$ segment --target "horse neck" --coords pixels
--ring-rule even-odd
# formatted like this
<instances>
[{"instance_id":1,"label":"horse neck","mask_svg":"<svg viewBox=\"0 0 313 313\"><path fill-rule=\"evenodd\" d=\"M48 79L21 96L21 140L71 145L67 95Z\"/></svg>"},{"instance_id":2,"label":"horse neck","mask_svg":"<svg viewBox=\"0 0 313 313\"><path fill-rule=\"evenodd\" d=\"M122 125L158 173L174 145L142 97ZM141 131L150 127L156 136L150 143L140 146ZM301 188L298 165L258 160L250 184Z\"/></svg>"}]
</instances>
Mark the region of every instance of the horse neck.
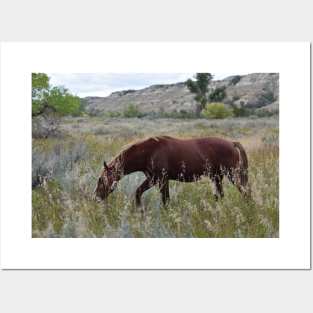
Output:
<instances>
[{"instance_id":1,"label":"horse neck","mask_svg":"<svg viewBox=\"0 0 313 313\"><path fill-rule=\"evenodd\" d=\"M123 151L120 155L119 155L111 162L113 167L113 168L117 169L117 172L121 173L121 176L127 175L133 173L133 172L142 171L143 169L141 165L140 166L140 161L138 164L138 158L142 159L144 157L143 154L138 151L138 149L131 149Z\"/></svg>"},{"instance_id":2,"label":"horse neck","mask_svg":"<svg viewBox=\"0 0 313 313\"><path fill-rule=\"evenodd\" d=\"M132 166L131 162L129 162L128 158L122 153L116 157L110 162L109 167L112 170L116 173L115 176L116 176L115 179L119 181L123 176L130 174L136 171L138 171Z\"/></svg>"},{"instance_id":3,"label":"horse neck","mask_svg":"<svg viewBox=\"0 0 313 313\"><path fill-rule=\"evenodd\" d=\"M114 173L115 179L116 180L118 181L123 177L124 173L124 169L123 165L120 161L120 156L116 156L108 165L109 169Z\"/></svg>"}]
</instances>

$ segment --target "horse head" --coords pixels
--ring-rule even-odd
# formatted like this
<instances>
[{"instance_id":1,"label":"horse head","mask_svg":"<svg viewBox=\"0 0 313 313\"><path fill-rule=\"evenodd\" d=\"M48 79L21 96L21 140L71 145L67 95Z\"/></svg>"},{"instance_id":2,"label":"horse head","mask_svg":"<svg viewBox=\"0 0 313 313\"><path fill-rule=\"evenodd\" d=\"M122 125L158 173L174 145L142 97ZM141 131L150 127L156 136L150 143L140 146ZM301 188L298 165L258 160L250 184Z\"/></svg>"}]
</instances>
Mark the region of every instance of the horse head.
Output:
<instances>
[{"instance_id":1,"label":"horse head","mask_svg":"<svg viewBox=\"0 0 313 313\"><path fill-rule=\"evenodd\" d=\"M105 200L111 192L113 192L116 187L117 183L116 176L115 178L114 171L106 164L105 160L103 166L104 166L99 178L98 179L96 187L94 192L96 200L97 199Z\"/></svg>"}]
</instances>

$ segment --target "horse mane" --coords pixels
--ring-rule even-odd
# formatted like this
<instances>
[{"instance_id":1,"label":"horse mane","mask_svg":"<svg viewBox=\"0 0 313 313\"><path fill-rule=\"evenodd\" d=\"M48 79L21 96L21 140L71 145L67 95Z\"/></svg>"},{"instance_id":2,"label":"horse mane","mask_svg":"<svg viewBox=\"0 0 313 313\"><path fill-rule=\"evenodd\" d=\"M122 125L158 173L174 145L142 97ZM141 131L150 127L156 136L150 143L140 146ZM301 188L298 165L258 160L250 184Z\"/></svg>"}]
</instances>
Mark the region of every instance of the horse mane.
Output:
<instances>
[{"instance_id":1,"label":"horse mane","mask_svg":"<svg viewBox=\"0 0 313 313\"><path fill-rule=\"evenodd\" d=\"M175 138L170 136L164 135L159 135L161 136L156 136L145 138L131 142L123 146L119 153L114 157L110 163L110 164L117 161L118 159L121 163L122 161L123 155L130 150L139 146L139 145L150 141L161 142L167 139L171 139Z\"/></svg>"},{"instance_id":2,"label":"horse mane","mask_svg":"<svg viewBox=\"0 0 313 313\"><path fill-rule=\"evenodd\" d=\"M146 142L153 141L159 142L164 140L167 139L173 139L173 137L165 135L160 135L162 136L156 136L140 139L142 140L137 140L133 142L131 142L123 146L121 152L120 150L120 154L127 151L128 150L134 147L136 147Z\"/></svg>"}]
</instances>

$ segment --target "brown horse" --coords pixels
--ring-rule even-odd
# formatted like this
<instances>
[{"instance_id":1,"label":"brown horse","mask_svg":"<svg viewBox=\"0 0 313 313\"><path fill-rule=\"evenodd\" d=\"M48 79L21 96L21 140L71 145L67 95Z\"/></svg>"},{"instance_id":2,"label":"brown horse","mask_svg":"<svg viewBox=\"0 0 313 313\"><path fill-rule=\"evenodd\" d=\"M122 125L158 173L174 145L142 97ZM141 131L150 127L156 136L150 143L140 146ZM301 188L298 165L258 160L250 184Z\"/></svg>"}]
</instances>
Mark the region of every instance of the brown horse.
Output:
<instances>
[{"instance_id":1,"label":"brown horse","mask_svg":"<svg viewBox=\"0 0 313 313\"><path fill-rule=\"evenodd\" d=\"M169 200L169 180L175 180L185 182L193 182L198 180L203 176L208 176L213 181L216 190L214 194L216 199L224 196L222 182L224 174L237 187L242 194L247 195L248 190L247 186L248 180L248 162L246 153L240 142L233 142L218 138L213 137L194 139L180 139L167 136L160 136L146 139L131 145L125 149L107 165L105 161L103 170L98 180L95 192L96 197L104 200L115 188L117 183L123 176L134 172L141 171L146 175L146 180L136 189L136 204L140 206L142 194L151 187L158 185L162 196L163 205Z\"/></svg>"}]
</instances>

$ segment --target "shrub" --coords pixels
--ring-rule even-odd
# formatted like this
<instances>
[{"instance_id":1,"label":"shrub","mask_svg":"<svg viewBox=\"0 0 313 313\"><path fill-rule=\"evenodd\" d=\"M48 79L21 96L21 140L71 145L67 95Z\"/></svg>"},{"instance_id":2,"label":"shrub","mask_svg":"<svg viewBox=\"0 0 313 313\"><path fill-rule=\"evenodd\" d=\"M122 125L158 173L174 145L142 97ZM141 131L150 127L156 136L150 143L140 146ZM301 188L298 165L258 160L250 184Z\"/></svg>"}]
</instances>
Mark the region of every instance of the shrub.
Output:
<instances>
[{"instance_id":1,"label":"shrub","mask_svg":"<svg viewBox=\"0 0 313 313\"><path fill-rule=\"evenodd\" d=\"M103 115L103 117L110 118L118 118L122 116L122 113L118 111L107 111L109 112L105 112Z\"/></svg>"},{"instance_id":2,"label":"shrub","mask_svg":"<svg viewBox=\"0 0 313 313\"><path fill-rule=\"evenodd\" d=\"M49 114L43 114L36 116L32 118L32 138L40 138L57 137L61 137L61 133L59 129L60 120L58 116L55 114L51 113Z\"/></svg>"},{"instance_id":3,"label":"shrub","mask_svg":"<svg viewBox=\"0 0 313 313\"><path fill-rule=\"evenodd\" d=\"M41 147L33 148L32 155L32 187L34 188L49 180L54 179L59 183L62 188L68 189L75 184L75 179L72 177L77 165L88 158L88 151L86 143L70 142L65 145L64 143L55 143L52 149L42 141Z\"/></svg>"},{"instance_id":4,"label":"shrub","mask_svg":"<svg viewBox=\"0 0 313 313\"><path fill-rule=\"evenodd\" d=\"M276 115L278 115L278 110L268 111L270 110L262 109L257 109L259 110L255 110L254 113L257 117L261 118L266 117L270 117Z\"/></svg>"},{"instance_id":5,"label":"shrub","mask_svg":"<svg viewBox=\"0 0 313 313\"><path fill-rule=\"evenodd\" d=\"M253 110L245 107L244 106L238 107L234 105L233 107L232 105L232 109L234 117L246 117L253 114Z\"/></svg>"},{"instance_id":6,"label":"shrub","mask_svg":"<svg viewBox=\"0 0 313 313\"><path fill-rule=\"evenodd\" d=\"M134 104L129 104L125 110L123 112L123 117L128 118L132 118L136 117L139 118L143 117L143 113L141 113L137 107L138 106L132 105Z\"/></svg>"},{"instance_id":7,"label":"shrub","mask_svg":"<svg viewBox=\"0 0 313 313\"><path fill-rule=\"evenodd\" d=\"M233 76L231 79L231 83L232 85L236 85L241 79L241 76L239 75L235 75L237 76Z\"/></svg>"},{"instance_id":8,"label":"shrub","mask_svg":"<svg viewBox=\"0 0 313 313\"><path fill-rule=\"evenodd\" d=\"M94 134L97 135L104 135L108 134L108 132L106 128L99 126L101 127L97 127L94 131Z\"/></svg>"},{"instance_id":9,"label":"shrub","mask_svg":"<svg viewBox=\"0 0 313 313\"><path fill-rule=\"evenodd\" d=\"M196 112L188 111L181 109L183 110L176 111L178 110L175 110L171 112L167 112L161 111L157 113L155 113L153 117L156 118L164 118L183 119L190 119L197 118Z\"/></svg>"},{"instance_id":10,"label":"shrub","mask_svg":"<svg viewBox=\"0 0 313 313\"><path fill-rule=\"evenodd\" d=\"M213 103L211 103L207 104L204 110L202 110L202 114L205 118L214 119L221 119L226 118L232 116L232 110L227 108L223 103L215 102Z\"/></svg>"},{"instance_id":11,"label":"shrub","mask_svg":"<svg viewBox=\"0 0 313 313\"><path fill-rule=\"evenodd\" d=\"M232 103L239 100L240 98L237 94L233 96L232 97L231 103L232 101Z\"/></svg>"},{"instance_id":12,"label":"shrub","mask_svg":"<svg viewBox=\"0 0 313 313\"><path fill-rule=\"evenodd\" d=\"M50 223L52 227L50 237L58 237L64 223L64 208L60 200L62 197L62 190L58 183L52 180L47 183L45 187L39 187L32 191L32 216L33 230L42 231L48 228Z\"/></svg>"},{"instance_id":13,"label":"shrub","mask_svg":"<svg viewBox=\"0 0 313 313\"><path fill-rule=\"evenodd\" d=\"M235 104L231 103L230 102L231 109L232 107L232 112L234 117L260 117L258 118L266 117L270 117L278 114L278 110L274 110L270 111L265 108L257 109L253 108L249 108L245 107L241 102L240 106L236 106Z\"/></svg>"},{"instance_id":14,"label":"shrub","mask_svg":"<svg viewBox=\"0 0 313 313\"><path fill-rule=\"evenodd\" d=\"M262 96L263 100L264 98L265 103L271 103L275 101L276 100L273 92L271 91L265 91L263 95Z\"/></svg>"}]
</instances>

